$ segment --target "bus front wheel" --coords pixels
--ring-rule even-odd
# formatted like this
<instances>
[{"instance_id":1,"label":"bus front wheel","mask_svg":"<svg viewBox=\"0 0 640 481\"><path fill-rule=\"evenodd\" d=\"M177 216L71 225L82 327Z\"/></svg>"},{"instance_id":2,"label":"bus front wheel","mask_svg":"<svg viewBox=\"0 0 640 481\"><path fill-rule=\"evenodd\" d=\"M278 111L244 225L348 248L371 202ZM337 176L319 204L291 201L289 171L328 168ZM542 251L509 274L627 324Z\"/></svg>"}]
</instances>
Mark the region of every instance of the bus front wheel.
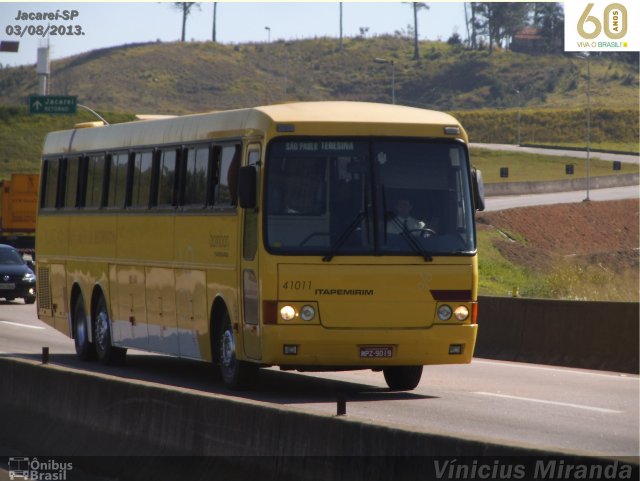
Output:
<instances>
[{"instance_id":1,"label":"bus front wheel","mask_svg":"<svg viewBox=\"0 0 640 481\"><path fill-rule=\"evenodd\" d=\"M229 387L236 389L249 387L253 383L257 370L257 366L251 363L238 360L236 356L236 337L232 327L229 315L225 312L222 322L222 327L218 345L221 375L224 383Z\"/></svg>"},{"instance_id":2,"label":"bus front wheel","mask_svg":"<svg viewBox=\"0 0 640 481\"><path fill-rule=\"evenodd\" d=\"M93 318L93 330L96 353L99 361L105 364L123 364L126 356L126 349L113 346L112 343L111 326L107 306L103 297L101 296L97 304L95 314Z\"/></svg>"},{"instance_id":3,"label":"bus front wheel","mask_svg":"<svg viewBox=\"0 0 640 481\"><path fill-rule=\"evenodd\" d=\"M391 390L400 391L412 390L416 388L420 381L423 370L423 366L392 366L383 368L385 380Z\"/></svg>"}]
</instances>

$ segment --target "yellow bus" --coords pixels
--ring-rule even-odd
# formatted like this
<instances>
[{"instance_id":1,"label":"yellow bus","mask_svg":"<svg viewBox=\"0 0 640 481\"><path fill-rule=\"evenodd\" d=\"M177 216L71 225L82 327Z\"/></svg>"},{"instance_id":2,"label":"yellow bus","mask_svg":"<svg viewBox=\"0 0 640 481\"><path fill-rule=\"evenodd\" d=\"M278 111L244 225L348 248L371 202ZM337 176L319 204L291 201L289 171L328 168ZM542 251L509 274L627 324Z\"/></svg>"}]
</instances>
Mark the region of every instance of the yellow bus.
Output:
<instances>
[{"instance_id":1,"label":"yellow bus","mask_svg":"<svg viewBox=\"0 0 640 481\"><path fill-rule=\"evenodd\" d=\"M470 165L465 130L448 114L401 106L352 102L303 102L74 129L48 134L44 144L36 237L38 318L74 339L79 358L121 363L130 348L216 363L227 386L250 385L259 366L305 371L365 369L382 370L390 389L411 390L419 383L424 365L471 362L477 331L477 259L474 215L484 206L481 177Z\"/></svg>"}]
</instances>

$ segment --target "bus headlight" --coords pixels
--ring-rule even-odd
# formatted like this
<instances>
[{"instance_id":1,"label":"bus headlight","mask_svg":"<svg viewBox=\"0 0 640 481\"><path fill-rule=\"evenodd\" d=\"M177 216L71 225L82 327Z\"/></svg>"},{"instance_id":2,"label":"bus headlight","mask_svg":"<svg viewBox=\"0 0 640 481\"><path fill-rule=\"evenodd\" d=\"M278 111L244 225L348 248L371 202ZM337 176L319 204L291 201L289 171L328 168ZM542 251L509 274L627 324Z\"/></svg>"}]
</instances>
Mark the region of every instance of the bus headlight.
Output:
<instances>
[{"instance_id":1,"label":"bus headlight","mask_svg":"<svg viewBox=\"0 0 640 481\"><path fill-rule=\"evenodd\" d=\"M437 315L438 313L438 318L442 321L446 321L450 319L452 315L452 310L450 306L446 305L443 305L438 308Z\"/></svg>"},{"instance_id":2,"label":"bus headlight","mask_svg":"<svg viewBox=\"0 0 640 481\"><path fill-rule=\"evenodd\" d=\"M315 315L315 310L312 306L308 305L304 305L301 309L300 312L300 316L302 320L306 321L310 321L314 319Z\"/></svg>"},{"instance_id":3,"label":"bus headlight","mask_svg":"<svg viewBox=\"0 0 640 481\"><path fill-rule=\"evenodd\" d=\"M282 319L286 321L289 321L295 318L296 314L295 308L289 305L284 305L280 310L280 314Z\"/></svg>"},{"instance_id":4,"label":"bus headlight","mask_svg":"<svg viewBox=\"0 0 640 481\"><path fill-rule=\"evenodd\" d=\"M458 321L463 321L467 319L469 315L469 311L467 307L465 306L459 306L455 308L454 314L455 316Z\"/></svg>"}]
</instances>

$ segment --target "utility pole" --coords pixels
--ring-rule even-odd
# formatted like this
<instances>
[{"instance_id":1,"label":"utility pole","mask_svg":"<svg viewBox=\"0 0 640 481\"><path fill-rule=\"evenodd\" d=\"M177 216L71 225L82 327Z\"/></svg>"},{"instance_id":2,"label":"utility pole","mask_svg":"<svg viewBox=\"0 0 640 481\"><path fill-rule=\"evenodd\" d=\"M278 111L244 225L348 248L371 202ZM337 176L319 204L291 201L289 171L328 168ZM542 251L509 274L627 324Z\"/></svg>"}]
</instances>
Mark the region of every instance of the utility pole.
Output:
<instances>
[{"instance_id":1,"label":"utility pole","mask_svg":"<svg viewBox=\"0 0 640 481\"><path fill-rule=\"evenodd\" d=\"M590 122L591 115L590 96L590 85L591 81L590 70L590 58L588 55L587 60L587 151L586 168L587 186L585 202L590 200L590 145L591 141Z\"/></svg>"},{"instance_id":2,"label":"utility pole","mask_svg":"<svg viewBox=\"0 0 640 481\"><path fill-rule=\"evenodd\" d=\"M396 104L395 97L395 61L382 58L375 58L374 61L375 63L386 64L390 64L392 68L392 104Z\"/></svg>"},{"instance_id":3,"label":"utility pole","mask_svg":"<svg viewBox=\"0 0 640 481\"><path fill-rule=\"evenodd\" d=\"M213 18L212 37L212 41L216 43L216 23L217 7L217 3L219 2L213 2Z\"/></svg>"},{"instance_id":4,"label":"utility pole","mask_svg":"<svg viewBox=\"0 0 640 481\"><path fill-rule=\"evenodd\" d=\"M586 197L583 201L590 201L590 154L591 134L590 130L591 118L590 89L591 78L590 71L590 56L588 52L577 55L577 58L586 60L587 64L587 118L586 147Z\"/></svg>"},{"instance_id":5,"label":"utility pole","mask_svg":"<svg viewBox=\"0 0 640 481\"><path fill-rule=\"evenodd\" d=\"M340 20L340 26L339 31L340 29L340 35L339 50L342 51L343 49L343 2L339 2Z\"/></svg>"},{"instance_id":6,"label":"utility pole","mask_svg":"<svg viewBox=\"0 0 640 481\"><path fill-rule=\"evenodd\" d=\"M39 47L37 51L37 71L39 82L39 94L44 96L48 95L49 91L50 64L49 53L49 46L48 43L46 47Z\"/></svg>"},{"instance_id":7,"label":"utility pole","mask_svg":"<svg viewBox=\"0 0 640 481\"><path fill-rule=\"evenodd\" d=\"M517 123L517 145L520 146L521 144L521 102L520 91L516 89L514 89L517 94L518 98L518 102Z\"/></svg>"}]
</instances>

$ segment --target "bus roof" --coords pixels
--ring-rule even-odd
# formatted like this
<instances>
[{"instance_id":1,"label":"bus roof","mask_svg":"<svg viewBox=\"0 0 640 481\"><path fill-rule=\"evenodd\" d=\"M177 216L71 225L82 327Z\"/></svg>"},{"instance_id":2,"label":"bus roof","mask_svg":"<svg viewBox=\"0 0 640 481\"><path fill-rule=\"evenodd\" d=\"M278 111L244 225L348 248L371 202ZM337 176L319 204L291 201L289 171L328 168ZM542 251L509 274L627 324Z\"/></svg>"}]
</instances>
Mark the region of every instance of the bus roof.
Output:
<instances>
[{"instance_id":1,"label":"bus roof","mask_svg":"<svg viewBox=\"0 0 640 481\"><path fill-rule=\"evenodd\" d=\"M342 122L365 123L408 123L454 125L458 125L457 120L451 116L441 112L397 105L360 102L338 101L326 101L322 102L303 102L282 104L260 107L254 109L262 112L276 122Z\"/></svg>"},{"instance_id":2,"label":"bus roof","mask_svg":"<svg viewBox=\"0 0 640 481\"><path fill-rule=\"evenodd\" d=\"M112 149L139 147L151 145L194 142L243 136L267 132L280 123L301 124L310 123L399 125L410 126L460 126L457 120L450 115L441 112L397 105L346 101L323 101L319 102L298 102L234 110L212 112L160 119L136 121L99 127L52 132L46 137L43 151L44 155ZM461 136L466 139L466 135L461 128Z\"/></svg>"}]
</instances>

